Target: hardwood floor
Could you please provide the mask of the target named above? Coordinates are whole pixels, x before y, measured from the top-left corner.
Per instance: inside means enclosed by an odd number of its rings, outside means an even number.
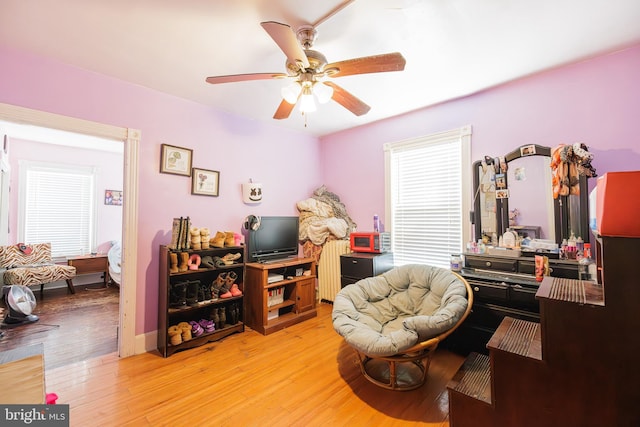
[[[117,286],[110,286],[104,289],[102,284],[76,286],[76,294],[70,294],[66,288],[46,290],[42,298],[38,289],[34,291],[37,303],[34,313],[41,318],[36,322],[17,326],[2,324],[3,335],[0,339],[0,351],[43,342],[45,354],[45,368],[50,369],[112,353],[117,351],[117,334],[119,310],[119,290]]]
[[[417,390],[400,392],[385,390],[370,383],[361,375],[353,352],[333,329],[331,321],[331,305],[320,303],[317,317],[267,336],[248,329],[243,333],[230,336],[221,341],[175,354],[165,359],[156,351],[122,359],[113,354],[46,370],[46,389],[59,395],[58,403],[70,404],[71,426],[183,426],[387,426],[402,425],[449,426],[446,384],[462,364],[463,357],[445,350],[438,350],[431,365],[427,384]]]

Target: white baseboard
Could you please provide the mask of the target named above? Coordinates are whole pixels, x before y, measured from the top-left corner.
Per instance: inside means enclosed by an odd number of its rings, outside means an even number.
[[[157,330],[142,334],[140,335],[136,335],[135,340],[135,354],[140,354],[156,350],[157,348]]]

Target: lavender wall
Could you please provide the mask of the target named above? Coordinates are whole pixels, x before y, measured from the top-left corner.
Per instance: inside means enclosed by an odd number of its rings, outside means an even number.
[[[384,214],[384,167],[383,144],[456,128],[468,124],[473,126],[472,145],[472,161],[478,160],[485,155],[497,156],[508,153],[520,145],[535,144],[552,147],[565,143],[584,142],[595,155],[594,165],[600,175],[608,171],[640,170],[640,146],[637,134],[637,118],[640,111],[640,44],[629,49],[566,66],[525,78],[470,96],[387,120],[322,138],[322,172],[328,187],[334,188],[361,229],[370,229],[373,213]]]
[[[106,189],[115,190],[123,190],[123,158],[122,154],[100,151],[89,150],[12,138],[9,142],[9,156],[11,168],[11,184],[9,226],[9,243],[17,243],[17,216],[18,200],[19,164],[20,160],[25,160],[97,167],[98,172],[96,186],[100,201]],[[114,240],[121,240],[122,228],[122,206],[106,205],[101,200],[96,210],[98,228],[97,233],[97,252],[106,253],[111,246],[110,242]]]
[[[139,153],[139,191],[138,258],[136,334],[157,330],[158,245],[170,243],[171,218],[190,215],[193,225],[212,229],[240,231],[242,220],[250,213],[261,215],[298,214],[294,203],[307,197],[322,183],[318,160],[320,154],[319,143],[315,138],[300,133],[283,130],[265,122],[252,121],[136,85],[0,46],[0,102],[36,109],[123,127],[140,128],[142,136]],[[220,171],[220,197],[190,196],[190,178],[159,173],[160,143],[166,143],[194,149],[193,166]],[[247,206],[241,202],[241,184],[251,178],[263,182],[264,200],[259,206]]]

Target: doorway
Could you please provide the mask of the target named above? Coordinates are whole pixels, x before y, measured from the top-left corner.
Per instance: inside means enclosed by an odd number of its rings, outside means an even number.
[[[127,357],[146,350],[136,351],[135,321],[136,311],[137,244],[138,188],[138,151],[140,136],[140,130],[118,127],[71,117],[0,103],[0,121],[4,121],[25,124],[97,137],[120,142],[124,144],[123,191],[126,196],[123,206],[122,225],[122,233],[121,282],[119,307],[118,352],[119,357]]]

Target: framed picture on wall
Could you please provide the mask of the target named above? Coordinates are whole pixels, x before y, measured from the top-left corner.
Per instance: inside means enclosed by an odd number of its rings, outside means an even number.
[[[160,172],[163,173],[174,174],[187,176],[191,176],[193,150],[186,148],[174,146],[166,144],[161,144],[161,159]]]
[[[192,183],[191,194],[197,195],[218,196],[219,188],[219,171],[208,170],[197,168],[192,168]]]
[[[107,205],[114,205],[121,206],[123,201],[122,197],[122,193],[124,193],[120,190],[105,190],[105,199],[104,204]]]

